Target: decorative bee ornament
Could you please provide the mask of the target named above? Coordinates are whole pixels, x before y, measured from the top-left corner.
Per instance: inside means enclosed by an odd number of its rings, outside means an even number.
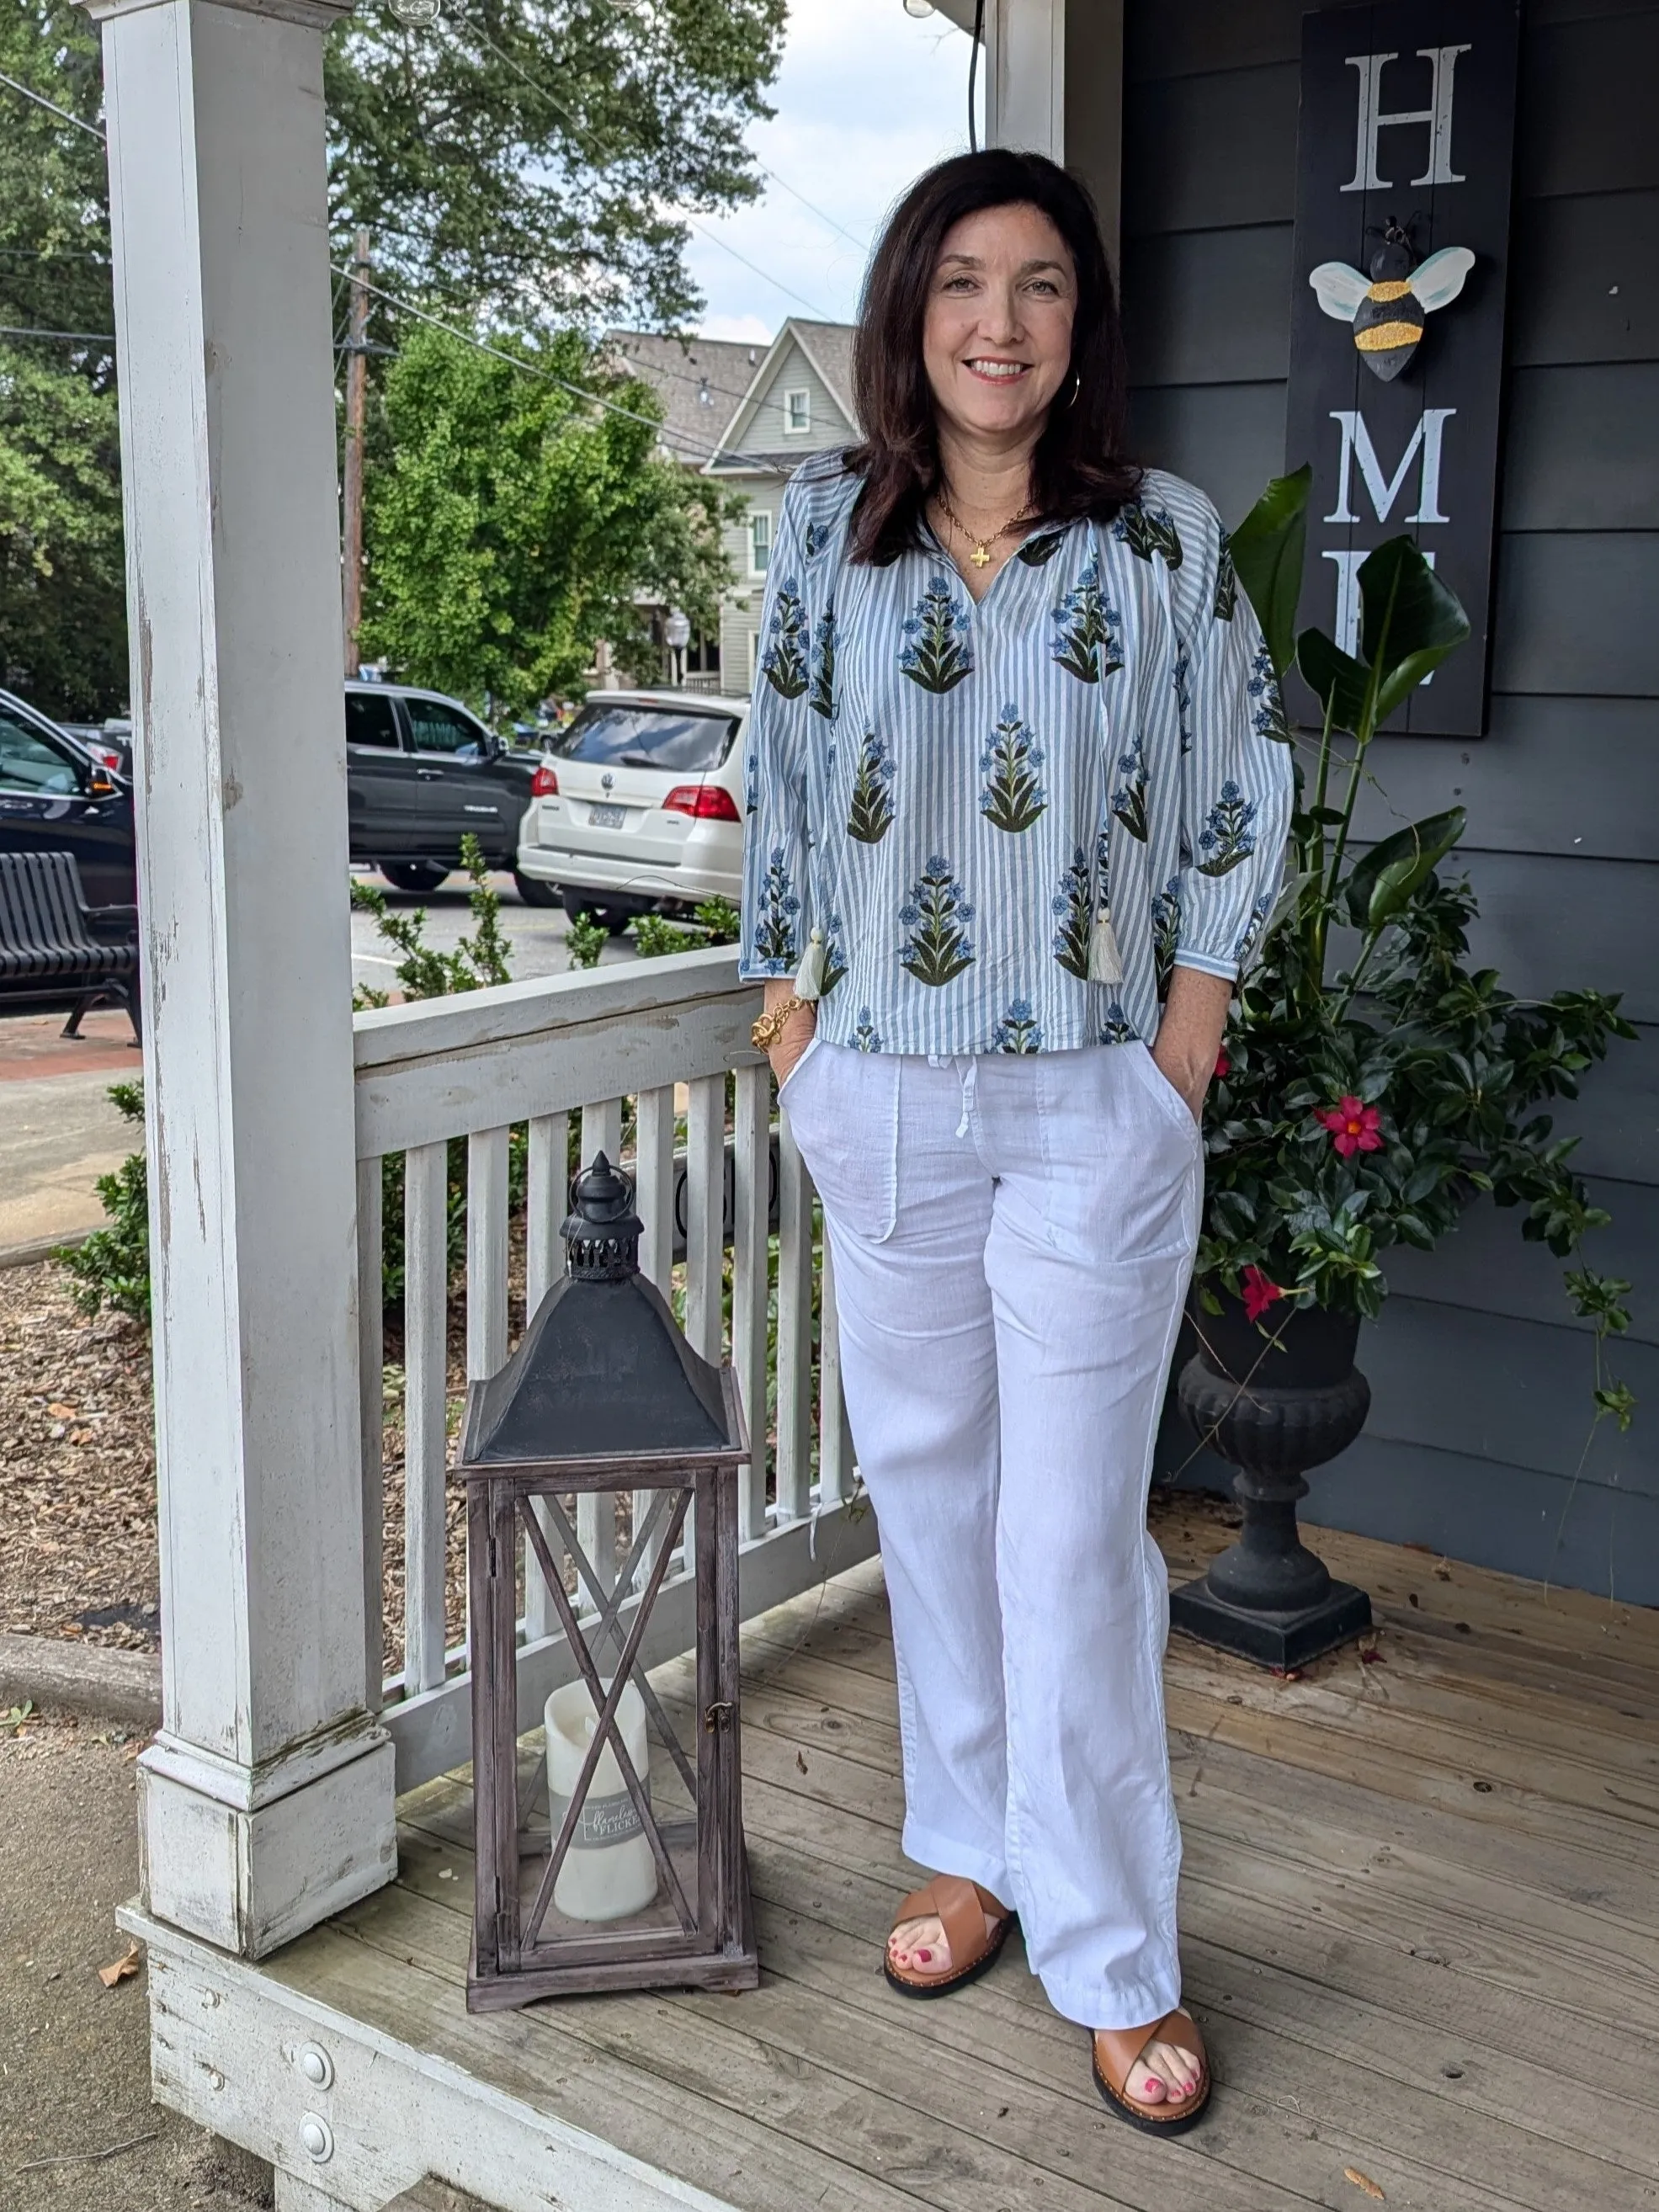
[[[1309,278],[1325,314],[1352,324],[1354,345],[1367,367],[1382,380],[1393,380],[1410,361],[1421,339],[1426,314],[1458,297],[1476,257],[1469,248],[1456,246],[1436,251],[1413,270],[1410,232],[1389,220],[1382,244],[1372,258],[1370,281],[1350,265],[1336,260],[1320,264]]]

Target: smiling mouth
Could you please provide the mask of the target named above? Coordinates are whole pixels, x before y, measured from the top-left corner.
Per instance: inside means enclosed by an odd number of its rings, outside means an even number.
[[[981,358],[970,358],[963,364],[970,374],[984,381],[1003,384],[1013,383],[1030,373],[1030,365],[1024,362]]]

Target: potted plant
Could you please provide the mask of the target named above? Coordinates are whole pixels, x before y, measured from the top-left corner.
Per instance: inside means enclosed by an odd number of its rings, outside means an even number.
[[[1206,1641],[1279,1668],[1293,1667],[1358,1632],[1370,1620],[1365,1593],[1335,1583],[1299,1540],[1295,1513],[1307,1471],[1346,1449],[1364,1427],[1370,1393],[1353,1362],[1361,1319],[1376,1316],[1389,1291],[1381,1256],[1397,1243],[1432,1249],[1478,1192],[1522,1210],[1521,1233],[1570,1260],[1588,1231],[1604,1223],[1541,1103],[1576,1094],[1577,1079],[1614,1037],[1635,1034],[1612,996],[1584,990],[1523,1002],[1467,961],[1467,931],[1478,909],[1468,885],[1442,872],[1465,830],[1461,807],[1413,824],[1360,851],[1353,841],[1355,808],[1377,730],[1470,633],[1464,611],[1407,537],[1379,545],[1359,567],[1359,653],[1351,656],[1316,628],[1296,635],[1310,469],[1273,482],[1231,540],[1235,569],[1261,620],[1275,683],[1296,666],[1323,710],[1316,745],[1279,720],[1284,741],[1297,746],[1296,793],[1285,887],[1249,950],[1205,1119],[1206,1197],[1190,1309],[1200,1348],[1180,1373],[1178,1401],[1200,1439],[1240,1469],[1234,1485],[1245,1516],[1239,1541],[1171,1599],[1174,1623]],[[1577,1267],[1563,1277],[1572,1310],[1595,1324],[1595,1416],[1628,1427],[1634,1399],[1604,1368],[1606,1339],[1627,1327],[1623,1283]]]

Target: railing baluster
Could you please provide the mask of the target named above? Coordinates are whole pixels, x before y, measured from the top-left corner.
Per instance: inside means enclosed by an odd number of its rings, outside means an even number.
[[[777,1511],[780,1521],[799,1519],[809,1510],[811,1482],[811,1382],[812,1194],[806,1168],[793,1138],[786,1109],[781,1115],[780,1166],[780,1243],[777,1340]]]
[[[667,1299],[671,1296],[674,1229],[674,1155],[675,1110],[672,1085],[641,1092],[636,1100],[636,1132],[637,1209],[644,1225],[640,1250],[641,1272]]]
[[[819,1501],[825,1507],[850,1498],[854,1486],[853,1446],[843,1390],[831,1244],[826,1225],[823,1235],[820,1286]]]
[[[749,1066],[737,1070],[735,1115],[732,1359],[750,1436],[751,1457],[743,1471],[739,1504],[740,1539],[747,1540],[765,1533],[769,1362],[768,1323],[771,1157],[769,1140],[771,1079],[766,1066]]]
[[[384,1322],[382,1286],[382,1163],[379,1157],[359,1159],[356,1170],[361,1473],[363,1529],[365,1688],[368,1711],[379,1712],[383,1701],[384,1572]]]
[[[685,1333],[693,1347],[708,1360],[720,1361],[724,1331],[721,1293],[723,1265],[725,1076],[702,1077],[690,1085],[687,1141],[687,1232]]]
[[[643,1224],[641,1249],[641,1272],[665,1298],[672,1301],[675,1211],[675,1091],[671,1085],[641,1092],[636,1100],[635,1158],[638,1212]],[[633,1494],[633,1530],[643,1527],[655,1492],[641,1489]],[[638,1583],[642,1588],[654,1563],[659,1540],[654,1534],[638,1570]]]
[[[489,1379],[506,1361],[507,1337],[507,1261],[508,1129],[504,1127],[477,1132],[468,1140],[466,1273],[467,1367],[469,1381]]]
[[[600,1587],[608,1592],[615,1587],[617,1567],[617,1530],[615,1492],[586,1493],[577,1497],[577,1536],[592,1565]],[[619,1163],[622,1152],[623,1099],[614,1098],[582,1107],[580,1150],[583,1166],[590,1164],[602,1149],[613,1166]],[[579,1582],[575,1595],[576,1611],[584,1615],[592,1608],[590,1594]]]
[[[568,1113],[561,1112],[531,1119],[528,1132],[526,1218],[526,1324],[562,1271],[562,1249],[558,1231],[568,1206]],[[526,1638],[534,1642],[551,1634],[559,1624],[538,1566],[529,1555],[526,1538],[524,1584],[526,1597],[525,1623]],[[550,1518],[542,1500],[533,1500],[532,1507],[551,1546],[554,1541]]]
[[[447,1146],[441,1141],[410,1150],[405,1156],[404,1304],[405,1418],[404,1686],[406,1696],[435,1686],[444,1679],[446,1566],[445,1479],[447,1465]]]
[[[614,1166],[618,1161],[622,1148],[623,1101],[620,1097],[584,1106],[581,1110],[580,1159],[583,1167],[589,1165],[602,1149]]]

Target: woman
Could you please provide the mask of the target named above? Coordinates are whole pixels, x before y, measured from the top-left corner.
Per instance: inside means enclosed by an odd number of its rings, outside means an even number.
[[[757,1045],[769,1052],[834,1244],[844,1384],[860,1463],[879,1518],[897,1658],[908,1855],[939,1874],[898,1909],[884,1969],[905,1995],[941,1996],[991,1966],[1015,1917],[1051,2002],[1092,2033],[1094,2077],[1113,2109],[1142,2128],[1174,2133],[1197,2120],[1211,2089],[1200,2034],[1181,2010],[1175,1910],[1179,1850],[1161,1703],[1168,1577],[1144,1517],[1154,1434],[1194,1248],[1202,1193],[1200,1119],[1237,969],[1278,884],[1291,776],[1269,663],[1212,506],[1190,486],[1123,459],[1125,378],[1114,290],[1093,211],[1079,186],[1042,157],[996,150],[948,161],[920,180],[892,217],[869,275],[854,362],[863,445],[802,468],[787,490],[771,567],[751,730],[742,974],[767,981]]]

